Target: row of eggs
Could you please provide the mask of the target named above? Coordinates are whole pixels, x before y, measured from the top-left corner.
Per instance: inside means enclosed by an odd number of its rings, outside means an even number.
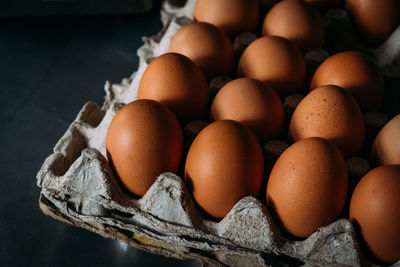
[[[399,24],[400,3],[396,0],[288,0],[283,1],[271,0],[267,1],[263,0],[220,0],[216,1],[212,0],[197,0],[194,9],[194,18],[198,21],[208,22],[217,26],[230,36],[243,32],[255,32],[259,26],[263,35],[275,35],[284,37],[294,42],[304,51],[321,47],[324,39],[324,34],[323,23],[320,14],[326,12],[329,8],[344,7],[351,16],[359,35],[364,43],[369,46],[378,46],[382,44]],[[265,10],[259,7],[258,2],[272,3],[277,2],[267,14],[260,25],[259,17]]]
[[[301,45],[281,36],[272,36],[270,31],[279,27],[263,27],[264,36],[251,43],[240,57],[236,71],[239,78],[228,83],[211,99],[207,81],[218,75],[230,75],[235,64],[232,45],[228,36],[237,33],[237,27],[219,28],[207,22],[195,22],[183,27],[171,40],[169,52],[154,59],[143,74],[138,90],[138,99],[126,105],[116,114],[109,127],[106,138],[107,156],[122,184],[134,195],[143,196],[159,174],[166,172],[177,172],[183,163],[185,181],[200,209],[213,218],[223,218],[240,199],[248,195],[258,196],[262,189],[264,176],[264,161],[260,143],[275,138],[283,138],[285,119],[281,98],[302,90],[306,79],[306,67],[302,53],[316,46]],[[348,173],[344,159],[358,154],[364,145],[365,129],[361,111],[377,110],[383,100],[383,79],[379,69],[371,58],[359,52],[344,52],[328,57],[316,70],[310,84],[310,91],[295,110],[288,127],[288,137],[292,145],[279,157],[267,179],[266,204],[285,233],[294,238],[305,238],[321,227],[334,221],[342,214],[348,193]],[[374,256],[381,261],[391,263],[400,259],[400,231],[398,226],[400,210],[400,166],[387,164],[400,164],[400,147],[394,139],[400,134],[400,114],[384,127],[377,137],[371,153],[374,163],[383,165],[365,175],[355,189],[350,206],[350,217],[361,230],[363,239]],[[197,119],[213,121],[197,135],[185,156],[182,125]],[[291,5],[310,14],[310,7],[299,0],[287,0],[277,3],[268,14],[280,21],[280,15],[271,15],[281,5]],[[195,19],[202,20],[199,10],[204,1],[198,0],[195,9]],[[229,1],[231,6],[243,1]],[[244,6],[249,7],[253,1],[248,1]]]

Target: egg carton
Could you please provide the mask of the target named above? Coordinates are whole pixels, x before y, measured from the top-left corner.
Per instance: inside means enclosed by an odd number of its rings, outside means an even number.
[[[137,90],[142,74],[153,58],[167,52],[171,38],[180,28],[192,21],[195,0],[189,0],[183,5],[174,5],[172,1],[165,1],[162,6],[161,17],[164,27],[159,34],[150,38],[143,37],[144,45],[137,51],[140,61],[138,69],[130,78],[123,79],[120,84],[111,84],[107,82],[105,86],[106,96],[102,108],[91,102],[86,103],[66,132],[54,147],[54,153],[47,158],[37,175],[37,184],[41,189],[39,204],[43,212],[59,220],[90,230],[108,238],[112,238],[151,252],[181,259],[196,259],[205,265],[216,266],[243,266],[298,265],[302,264],[315,266],[336,265],[373,265],[366,260],[356,238],[352,224],[346,219],[340,219],[329,225],[320,228],[307,239],[300,241],[289,240],[281,233],[264,204],[254,197],[246,197],[240,200],[222,220],[218,222],[205,218],[198,209],[182,178],[172,173],[161,174],[143,197],[137,200],[127,193],[113,173],[106,157],[105,139],[108,127],[115,114],[123,105],[136,99]],[[400,33],[398,28],[395,33],[380,49],[374,51],[381,65],[390,65],[398,58]],[[251,34],[245,34],[238,37],[234,44],[235,50],[238,54],[256,37]],[[218,89],[230,79],[222,77],[212,82],[211,87]],[[309,62],[313,63],[322,61],[321,52],[308,55]],[[297,95],[289,97],[286,105],[289,109],[302,98]],[[339,21],[344,11],[336,10],[327,15]],[[275,1],[261,1],[266,9]],[[400,266],[399,261],[392,266]],[[268,164],[272,167],[272,158]],[[275,158],[279,155],[279,148]]]

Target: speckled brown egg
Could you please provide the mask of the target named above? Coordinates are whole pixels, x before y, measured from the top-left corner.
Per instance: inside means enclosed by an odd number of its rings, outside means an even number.
[[[273,167],[267,185],[267,206],[282,229],[291,236],[298,238],[305,238],[312,234],[320,227],[325,226],[335,221],[342,211],[345,204],[348,187],[348,175],[345,162],[339,150],[327,140],[320,138],[314,137],[299,141],[292,145],[283,152]]]
[[[183,27],[175,34],[170,43],[169,52],[175,52],[180,53],[188,57],[198,65],[208,79],[220,75],[229,75],[232,71],[234,59],[234,54],[232,45],[227,35],[219,28],[211,24],[203,22],[194,22]]]
[[[304,52],[314,49],[321,48],[324,40],[324,29],[322,19],[318,11],[310,5],[302,0],[284,0],[273,6],[266,16],[263,23],[262,30],[262,35],[271,35],[280,36],[288,39],[297,45]]]
[[[237,72],[239,76],[257,79],[270,85],[281,96],[286,96],[297,92],[301,90],[306,78],[306,68],[304,59],[301,52],[297,46],[285,38],[274,36],[266,36],[258,39],[250,44],[245,50],[240,58]]]
[[[336,85],[342,87],[354,96],[363,111],[377,110],[380,106],[382,102],[384,93],[383,78],[380,70],[374,61],[368,56],[359,52],[342,52],[332,56],[327,59],[318,67],[313,76],[311,81],[310,88],[311,90],[324,85]]]
[[[345,6],[347,10],[351,15],[360,34],[364,41],[373,46],[378,46],[387,39],[394,30],[400,24],[400,1],[396,0],[345,0]]]
[[[153,100],[145,100],[137,100],[125,105],[121,110],[119,110],[111,122],[107,132],[106,141],[106,146],[108,159],[120,180],[127,190],[137,196],[143,196],[161,173],[168,172],[177,172],[181,158],[183,143],[183,136],[181,127],[175,115],[164,105]]]
[[[197,0],[194,9],[194,17],[197,21],[210,23],[218,27],[230,36],[233,36],[242,32],[254,32],[257,26],[259,15],[259,7],[258,0],[217,0],[219,1],[211,0]]]
[[[295,110],[291,119],[289,126],[289,140],[295,141],[310,137],[321,137],[329,140],[339,148],[345,157],[356,155],[362,148],[365,136],[365,124],[359,107],[353,97],[346,91],[339,87],[330,85],[317,88],[308,94],[300,103]]]
[[[278,137],[282,129],[284,121],[284,112],[282,103],[276,92],[269,86],[257,80],[249,78],[239,78],[228,83],[220,90],[214,99],[211,108],[210,116],[212,120],[218,120],[229,119],[238,121],[250,128],[259,140],[263,142],[270,139]]]
[[[360,181],[357,185],[351,198],[350,207],[350,219],[354,224],[356,229],[360,235],[361,239],[366,246],[366,251],[372,254],[377,260],[389,264],[394,263],[400,259],[400,186],[400,165],[385,165],[374,169],[367,173]]]
[[[228,120],[221,120],[212,123],[203,129],[195,139],[190,148],[187,156],[185,168],[185,179],[189,188],[192,192],[194,198],[199,207],[208,214],[216,218],[223,218],[241,198],[248,196],[256,196],[260,190],[263,177],[264,164],[262,151],[254,134],[246,127],[236,121]]]
[[[398,114],[383,127],[380,131],[376,137],[372,147],[371,154],[371,160],[375,165],[396,164],[400,164],[400,114]]]
[[[208,110],[209,93],[208,84],[204,76],[201,71],[190,59],[183,55],[175,53],[167,53],[158,57],[151,62],[143,74],[138,89],[138,99],[152,99],[160,102],[168,106],[176,115],[182,123],[197,119],[203,119],[207,116]]]

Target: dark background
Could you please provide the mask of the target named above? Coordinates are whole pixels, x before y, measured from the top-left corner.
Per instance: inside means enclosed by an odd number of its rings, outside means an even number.
[[[118,83],[123,77],[128,77],[137,69],[138,61],[136,51],[142,44],[141,37],[153,35],[161,30],[159,1],[152,10],[143,14],[129,15],[70,17],[4,18],[0,20],[0,179],[0,266],[189,266],[200,265],[194,261],[182,261],[148,253],[102,237],[86,230],[57,221],[43,214],[39,209],[38,200],[40,189],[36,184],[36,174],[47,156],[51,155],[53,147],[86,102],[93,101],[101,105],[105,94],[103,87],[106,80]]]

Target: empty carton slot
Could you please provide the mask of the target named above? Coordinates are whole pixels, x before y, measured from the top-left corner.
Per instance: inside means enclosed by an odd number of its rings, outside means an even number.
[[[91,126],[92,127],[97,127],[100,123],[104,117],[104,113],[96,103],[91,102],[87,102],[79,114],[77,120],[85,123]]]
[[[62,154],[54,154],[48,159],[51,161],[48,166],[48,171],[54,175],[60,177],[64,175],[68,169],[68,167],[65,158]]]
[[[65,156],[66,162],[65,160],[67,170],[71,164],[78,158],[83,150],[87,148],[87,144],[86,137],[77,128],[75,124],[72,124],[66,133],[59,141],[54,148],[54,152],[63,154]]]

